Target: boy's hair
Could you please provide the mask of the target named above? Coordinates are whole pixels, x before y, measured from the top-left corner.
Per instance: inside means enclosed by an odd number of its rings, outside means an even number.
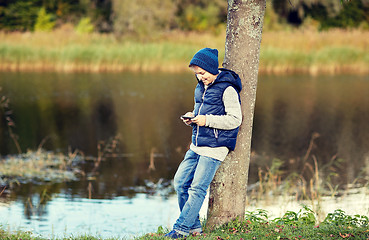
[[[189,67],[197,66],[201,68],[214,75],[218,74],[218,69],[219,65],[218,58],[218,49],[204,48],[200,50],[195,54],[190,62]]]

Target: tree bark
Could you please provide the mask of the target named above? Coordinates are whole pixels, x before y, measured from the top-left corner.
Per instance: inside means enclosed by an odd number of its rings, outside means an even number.
[[[242,81],[243,89],[240,94],[243,121],[239,131],[236,149],[228,155],[220,167],[210,186],[210,193],[206,229],[210,230],[216,227],[224,224],[236,218],[243,219],[245,214],[246,196],[251,147],[251,142],[254,110],[256,95],[258,73],[260,49],[263,22],[266,4],[266,0],[228,0],[228,6],[227,27],[225,49],[225,56],[223,67],[230,69],[238,73]]]

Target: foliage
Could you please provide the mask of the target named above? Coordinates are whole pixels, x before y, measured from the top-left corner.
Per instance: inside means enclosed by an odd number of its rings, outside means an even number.
[[[78,24],[75,29],[77,33],[84,34],[88,33],[92,33],[94,31],[94,27],[91,22],[90,18],[86,17],[84,18],[82,18]]]
[[[315,214],[310,208],[303,204],[303,208],[299,210],[299,212],[295,213],[297,212],[290,211],[286,212],[283,217],[274,219],[274,222],[281,225],[287,225],[302,224],[313,225],[315,224],[317,220],[316,219]]]
[[[210,2],[202,1],[193,1],[183,0],[178,3],[177,19],[177,23],[179,28],[184,30],[197,31],[203,32],[206,31],[214,31],[221,25],[226,23],[226,19],[227,13],[225,10],[227,9],[226,1],[214,1]]]
[[[114,30],[115,34],[119,36],[124,35],[128,35],[149,36],[158,32],[168,30],[174,20],[174,14],[176,9],[174,0],[139,0],[135,1],[127,0],[113,0],[113,8]]]
[[[305,20],[311,17],[320,23],[320,29],[326,29],[335,27],[342,28],[356,28],[363,22],[369,23],[369,2],[366,0],[344,1],[330,0],[321,1],[303,0],[299,0],[291,2],[288,0],[273,0],[273,7],[280,19],[286,21],[291,24],[299,26],[304,23]]]
[[[280,22],[279,16],[277,14],[274,10],[272,4],[272,2],[268,0],[266,3],[266,8],[264,17],[263,28],[264,32],[266,30],[272,30],[270,31],[278,30],[282,30],[283,27],[281,23]]]
[[[11,31],[24,31],[33,29],[34,24],[36,20],[37,14],[39,10],[39,6],[38,6],[31,1],[9,1],[10,3],[2,3],[0,0],[0,29]]]
[[[13,31],[32,31],[39,14],[39,9],[43,9],[54,18],[50,19],[43,15],[43,20],[39,19],[38,24],[44,22],[44,27],[48,30],[54,27],[48,24],[55,23],[55,27],[59,27],[65,24],[79,25],[81,20],[89,18],[96,31],[103,32],[114,32],[117,36],[127,35],[148,36],[174,29],[179,30],[205,32],[217,32],[226,24],[227,12],[227,1],[221,0],[208,1],[204,0],[139,0],[135,1],[123,0],[83,0],[79,1],[67,0],[15,0],[11,1],[0,1],[0,30]],[[310,20],[318,21],[321,29],[326,29],[334,27],[345,28],[358,28],[367,29],[369,24],[369,0],[344,1],[334,0],[317,1],[313,0],[267,0],[267,9],[265,19],[265,29],[276,30],[292,26],[303,26],[311,23],[317,25]]]
[[[44,31],[48,32],[52,30],[54,28],[55,24],[55,22],[52,15],[47,13],[45,8],[41,8],[38,13],[36,21],[34,28],[35,31]]]
[[[341,226],[353,227],[358,226],[364,226],[369,227],[369,218],[366,216],[360,215],[356,215],[352,216],[346,215],[344,211],[340,209],[336,209],[333,213],[329,213],[323,222],[323,224]]]
[[[331,27],[344,28],[355,28],[361,24],[363,22],[369,23],[369,3],[365,5],[359,0],[355,1],[346,2],[343,4],[343,8],[336,16],[332,17],[326,17],[322,19],[321,23],[321,27],[322,29],[326,29]]]

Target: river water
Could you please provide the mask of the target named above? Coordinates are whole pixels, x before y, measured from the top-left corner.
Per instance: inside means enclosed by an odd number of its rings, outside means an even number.
[[[2,72],[0,76],[1,95],[9,97],[12,118],[16,125],[13,129],[22,151],[37,149],[41,143],[44,150],[64,153],[78,149],[87,156],[98,156],[98,143],[105,143],[115,138],[120,140],[115,150],[115,156],[102,162],[95,178],[82,178],[77,181],[62,183],[29,183],[7,190],[0,198],[0,222],[5,228],[31,230],[37,234],[47,237],[84,234],[88,233],[105,237],[131,236],[154,231],[160,226],[171,227],[178,214],[175,197],[170,182],[189,144],[191,132],[179,119],[180,115],[193,109],[193,90],[196,84],[193,74],[139,73],[24,73]],[[305,169],[308,164],[313,165],[315,158],[319,167],[322,181],[328,181],[332,187],[366,180],[369,174],[369,77],[347,75],[329,76],[288,75],[284,76],[261,75],[258,84],[252,144],[252,156],[249,175],[250,185],[258,181],[258,169],[268,169],[276,158],[283,162],[282,169],[286,175],[296,172],[308,180],[309,174]],[[16,154],[17,150],[7,130],[5,118],[0,116],[0,152],[3,157],[9,154]]]

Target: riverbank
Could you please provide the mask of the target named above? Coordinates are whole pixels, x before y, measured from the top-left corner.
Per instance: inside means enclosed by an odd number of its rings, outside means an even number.
[[[74,72],[110,72],[133,71],[153,71],[176,72],[186,71],[188,63],[195,52],[202,47],[211,47],[220,49],[220,57],[224,56],[224,33],[217,35],[178,32],[166,34],[156,38],[143,40],[131,39],[118,39],[112,35],[102,34],[81,35],[73,32],[60,29],[50,33],[0,33],[0,71],[51,71]],[[369,31],[347,30],[333,30],[322,32],[311,30],[288,30],[275,32],[264,32],[262,40],[259,73],[279,74],[294,73],[304,73],[317,74],[321,73],[336,74],[348,73],[353,74],[369,74]]]
[[[305,205],[298,211],[288,211],[280,218],[270,219],[266,211],[261,209],[248,212],[243,220],[235,220],[212,231],[206,231],[200,235],[191,235],[185,239],[215,239],[219,240],[228,239],[313,239],[339,239],[343,238],[356,239],[368,239],[369,235],[369,224],[368,217],[361,215],[352,216],[339,209],[327,215],[323,222],[317,223],[315,213]],[[17,240],[16,239],[43,240],[46,238],[35,236],[32,232],[16,231],[8,231],[0,226],[0,235],[1,239]],[[156,233],[150,233],[132,238],[138,240],[142,240],[169,239],[164,236],[169,230],[160,226]],[[52,239],[72,239],[79,240],[112,239],[121,239],[119,238],[102,238],[98,236],[83,235],[79,236],[74,236]]]

